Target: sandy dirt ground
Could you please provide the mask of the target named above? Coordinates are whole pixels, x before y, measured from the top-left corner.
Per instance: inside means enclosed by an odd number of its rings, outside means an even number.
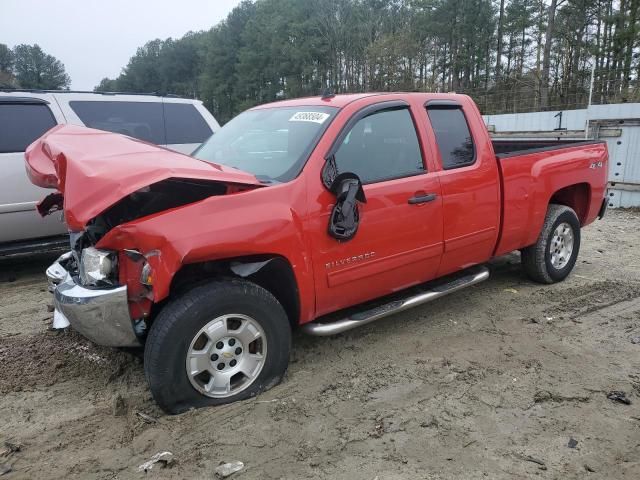
[[[517,253],[491,263],[492,279],[465,291],[334,338],[310,338],[296,332],[289,374],[283,383],[253,400],[167,417],[155,406],[146,387],[139,354],[96,347],[75,334],[49,331],[51,320],[43,270],[54,257],[43,255],[0,261],[0,443],[0,469],[3,478],[212,479],[220,462],[243,461],[245,466],[233,479],[502,479],[525,478],[556,479],[640,479],[640,342],[640,277],[640,212],[616,211],[584,230],[582,250],[573,274],[563,283],[545,287],[529,282],[521,272]],[[146,474],[137,467],[162,451],[172,451],[174,462],[163,468],[158,464]],[[630,405],[607,399],[608,392],[624,391]]]

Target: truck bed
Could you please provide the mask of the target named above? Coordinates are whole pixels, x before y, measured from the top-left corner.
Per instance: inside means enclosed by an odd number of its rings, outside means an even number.
[[[607,150],[605,141],[564,141],[554,142],[515,142],[494,142],[494,149],[497,143],[504,153],[496,153],[502,188],[502,215],[501,235],[494,255],[501,255],[534,244],[542,227],[548,205],[553,202],[571,206],[576,212],[582,226],[589,224],[597,217],[605,191],[607,172]],[[518,148],[506,153],[507,148]]]
[[[492,143],[495,154],[500,158],[504,158],[512,156],[527,154],[537,152],[560,149],[569,147],[593,144],[594,141],[577,140],[571,139],[556,140],[552,139],[534,140],[502,140],[492,139]]]

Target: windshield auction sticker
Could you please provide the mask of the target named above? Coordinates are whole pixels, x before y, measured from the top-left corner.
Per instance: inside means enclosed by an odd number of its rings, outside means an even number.
[[[330,116],[329,114],[320,112],[297,112],[288,120],[291,122],[311,122],[321,124]]]

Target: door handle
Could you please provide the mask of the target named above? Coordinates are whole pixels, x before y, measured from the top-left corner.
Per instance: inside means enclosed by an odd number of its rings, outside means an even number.
[[[409,204],[420,204],[430,202],[436,199],[437,195],[435,193],[432,193],[428,194],[422,194],[411,197],[408,201]]]

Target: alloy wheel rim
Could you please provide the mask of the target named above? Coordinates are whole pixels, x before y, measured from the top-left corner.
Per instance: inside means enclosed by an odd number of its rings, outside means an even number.
[[[202,327],[191,342],[186,355],[186,371],[188,379],[194,388],[203,395],[214,398],[226,398],[237,394],[249,387],[259,375],[265,363],[267,352],[267,345],[265,332],[258,322],[251,317],[241,314],[227,314],[215,318]]]
[[[574,245],[574,237],[572,228],[568,223],[564,222],[558,225],[554,231],[549,247],[550,261],[553,267],[558,270],[564,268],[570,261]]]

